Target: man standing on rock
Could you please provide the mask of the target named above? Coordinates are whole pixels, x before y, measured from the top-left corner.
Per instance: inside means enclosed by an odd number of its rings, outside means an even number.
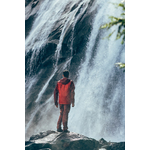
[[[75,95],[74,91],[75,87],[73,81],[69,79],[68,80],[69,75],[69,71],[65,70],[64,72],[63,70],[63,78],[58,81],[54,91],[54,102],[56,107],[58,108],[58,102],[59,104],[60,110],[60,114],[57,124],[57,131],[60,132],[69,132],[68,129],[68,125],[67,127],[68,121],[68,116],[70,109],[70,107],[71,103],[73,108],[74,106],[74,95]],[[61,124],[62,122],[63,124],[63,129],[62,131]],[[59,103],[58,101],[59,98]]]

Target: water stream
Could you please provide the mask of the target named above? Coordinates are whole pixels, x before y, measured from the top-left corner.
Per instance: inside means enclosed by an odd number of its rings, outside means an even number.
[[[89,13],[96,9],[96,12],[93,16],[92,29],[87,40],[86,46],[84,47],[85,51],[85,58],[80,65],[78,71],[71,74],[78,75],[75,84],[75,107],[71,109],[69,116],[69,130],[87,136],[97,139],[103,138],[109,141],[125,141],[125,93],[124,89],[125,83],[124,84],[125,77],[124,72],[114,66],[116,62],[124,62],[124,52],[125,50],[124,45],[121,45],[121,40],[115,40],[116,33],[108,40],[104,40],[102,39],[115,29],[113,28],[108,31],[104,30],[103,31],[99,30],[99,26],[109,21],[108,15],[118,16],[122,11],[117,9],[109,2],[120,2],[120,0],[95,0],[91,8],[87,11],[90,0],[64,0],[66,1],[58,0],[45,0],[41,5],[39,10],[36,15],[36,18],[33,24],[30,32],[26,40],[26,56],[32,50],[32,54],[29,65],[31,74],[35,64],[40,56],[40,53],[42,49],[47,43],[49,35],[57,23],[60,22],[60,30],[61,32],[54,56],[56,61],[53,65],[53,69],[47,78],[42,82],[41,87],[34,99],[31,95],[40,77],[38,75],[42,74],[42,69],[39,74],[26,77],[26,112],[29,112],[30,99],[32,99],[32,108],[26,118],[26,140],[33,134],[48,130],[56,130],[56,125],[59,113],[58,109],[54,107],[53,100],[53,93],[43,102],[42,98],[45,93],[57,74],[65,69],[71,68],[71,64],[73,57],[73,43],[75,31],[75,27],[79,20],[85,13]],[[71,36],[70,52],[71,52],[66,61],[61,64],[57,63],[62,55],[61,53],[63,41],[67,32],[71,26],[72,29]],[[71,11],[71,9],[76,3],[76,8]],[[69,9],[66,9],[67,5]]]

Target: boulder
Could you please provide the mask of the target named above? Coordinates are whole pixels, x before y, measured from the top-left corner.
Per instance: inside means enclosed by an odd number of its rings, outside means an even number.
[[[101,144],[104,145],[108,143],[107,141],[102,138],[99,140],[100,145]]]
[[[125,150],[125,142],[118,142],[120,143],[114,142],[108,142],[102,138],[99,140],[99,147],[100,149],[98,150]]]
[[[25,142],[25,150],[99,150],[99,142],[94,139],[86,137],[86,136],[71,132],[66,133],[62,132],[57,132],[49,130],[50,131],[45,132],[42,132],[36,135],[31,136],[29,140]]]

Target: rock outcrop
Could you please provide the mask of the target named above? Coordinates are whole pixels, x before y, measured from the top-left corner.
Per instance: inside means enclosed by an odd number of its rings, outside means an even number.
[[[98,150],[125,150],[125,142],[118,142],[120,143],[112,142],[108,142],[102,138],[102,139],[99,140],[99,147],[100,149]]]
[[[49,130],[45,132],[40,132],[39,134],[31,136],[29,140],[25,142],[25,150],[125,150],[125,142],[118,142],[120,143],[112,142],[108,142],[102,138],[98,141],[94,139],[86,137],[86,136],[71,132],[66,133],[53,131],[51,130]]]
[[[25,144],[25,150],[98,150],[99,148],[99,142],[94,139],[86,137],[87,136],[80,135],[72,132],[66,133],[57,132],[49,130],[50,131],[44,132],[39,133],[41,134],[35,135],[30,137],[29,141],[26,141]]]

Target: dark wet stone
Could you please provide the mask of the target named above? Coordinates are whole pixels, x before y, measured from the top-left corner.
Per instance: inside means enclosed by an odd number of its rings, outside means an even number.
[[[86,137],[86,136],[71,132],[67,133],[62,133],[49,130],[50,131],[44,132],[42,132],[36,135],[31,136],[29,141],[26,141],[25,144],[25,149],[28,150],[40,150],[38,149],[45,150],[80,150],[98,150],[99,148],[99,142],[94,139]]]

